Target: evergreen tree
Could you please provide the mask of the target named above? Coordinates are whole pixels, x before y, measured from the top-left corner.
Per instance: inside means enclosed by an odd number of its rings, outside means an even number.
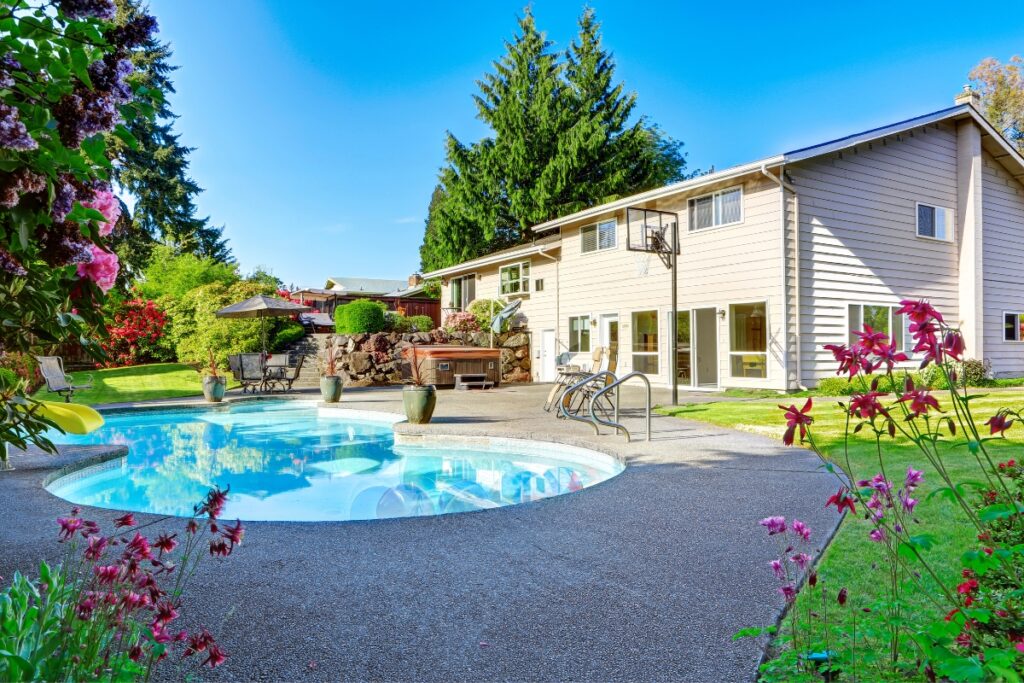
[[[479,118],[489,125],[493,135],[466,146],[449,133],[447,140],[447,165],[440,171],[439,186],[432,197],[421,255],[423,269],[432,270],[529,240],[529,226],[581,209],[684,178],[685,157],[679,144],[642,117],[633,122],[636,96],[614,80],[614,61],[601,46],[600,25],[590,8],[579,19],[579,35],[563,56],[555,54],[528,9],[519,22],[519,35],[505,45],[506,53],[478,85],[481,93],[475,96]]]
[[[160,241],[171,245],[179,252],[211,257],[219,261],[231,260],[230,252],[222,236],[222,228],[211,226],[208,218],[196,217],[195,197],[204,190],[188,175],[189,156],[193,149],[182,145],[173,130],[175,116],[166,99],[160,99],[153,119],[140,117],[125,123],[138,142],[134,150],[114,135],[107,135],[107,145],[114,150],[119,163],[114,168],[115,182],[136,198],[132,220],[136,230],[124,232],[132,235],[133,243],[127,244],[115,236],[113,244],[122,262],[129,270],[140,271],[148,262],[153,249],[138,233],[143,232],[150,237],[150,242]],[[126,79],[132,84],[169,93],[175,92],[169,75],[177,68],[169,63],[172,53],[168,44],[151,38],[131,55],[135,71]],[[147,10],[140,0],[116,0],[117,12],[115,23],[124,25]]]

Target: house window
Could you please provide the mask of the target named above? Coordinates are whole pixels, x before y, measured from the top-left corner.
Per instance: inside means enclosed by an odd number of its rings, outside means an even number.
[[[870,304],[848,304],[848,326],[849,333],[848,344],[853,345],[860,339],[854,332],[863,330],[864,325],[869,325],[874,331],[886,334],[897,350],[909,353],[912,346],[912,338],[909,331],[910,319],[906,316],[900,316],[895,312],[900,308],[896,306]]]
[[[590,342],[590,316],[583,316],[569,317],[569,351],[573,353],[587,353],[591,351]]]
[[[501,295],[508,295],[527,294],[530,290],[529,282],[530,266],[530,262],[522,262],[501,267],[499,270],[500,288]]]
[[[736,187],[689,200],[690,230],[696,230],[733,224],[742,222],[742,187]]]
[[[1004,341],[1024,341],[1024,329],[1021,328],[1024,323],[1024,313],[1004,313]]]
[[[641,311],[632,313],[632,370],[650,374],[657,374],[659,370],[659,361],[658,318],[657,311]]]
[[[471,274],[462,277],[454,278],[450,281],[450,308],[460,311],[466,310],[471,302],[475,299],[475,274]]]
[[[616,248],[616,241],[617,223],[615,219],[601,222],[595,225],[587,226],[581,229],[581,252],[586,253]]]
[[[940,240],[951,241],[953,233],[953,213],[951,209],[917,203],[917,236]]]
[[[767,318],[765,301],[746,304],[730,304],[730,363],[732,376],[744,378],[767,378]]]
[[[534,289],[535,292],[539,292],[544,291],[544,280],[541,278],[535,280]]]

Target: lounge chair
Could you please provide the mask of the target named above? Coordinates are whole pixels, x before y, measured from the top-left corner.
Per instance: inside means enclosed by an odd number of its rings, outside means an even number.
[[[250,392],[254,393],[264,388],[266,384],[264,357],[262,353],[245,353],[239,355],[239,373],[238,380],[241,384],[243,393]]]
[[[71,376],[65,373],[62,358],[57,356],[36,356],[40,371],[45,381],[48,391],[63,396],[66,403],[70,403],[74,392],[83,389],[88,389],[92,387],[92,378],[91,374],[86,384],[74,384]]]
[[[566,412],[575,415],[584,412],[589,413],[590,399],[601,389],[616,381],[617,355],[606,349],[599,364],[591,373],[578,373],[567,381],[558,400],[565,404]],[[609,419],[613,416],[614,408],[613,398],[606,394],[600,398],[594,407],[596,412],[605,419]],[[588,376],[597,373],[609,373],[595,378],[575,391],[569,396],[565,396],[564,392],[571,386],[583,380]],[[557,417],[563,417],[560,410]]]
[[[240,381],[240,354],[230,354],[228,358],[229,369],[235,381]]]
[[[562,365],[557,368],[558,374],[543,407],[545,411],[549,412],[556,407],[559,398],[567,387],[579,381],[585,377],[601,370],[603,359],[607,357],[607,349],[602,346],[598,346],[593,349],[592,356],[592,361],[588,370],[575,365]]]

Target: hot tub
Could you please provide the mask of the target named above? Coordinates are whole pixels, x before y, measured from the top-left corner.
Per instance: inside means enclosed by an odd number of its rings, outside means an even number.
[[[501,375],[501,349],[464,346],[455,346],[435,345],[435,346],[415,346],[417,360],[423,383],[439,386],[454,386],[456,382],[456,375],[482,375],[496,386],[500,385]],[[412,347],[407,347],[402,353],[407,362],[412,360]],[[408,369],[404,363],[403,374],[408,374]]]

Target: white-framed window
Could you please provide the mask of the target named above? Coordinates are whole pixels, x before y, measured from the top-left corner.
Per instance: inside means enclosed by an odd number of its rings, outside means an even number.
[[[689,200],[689,227],[690,231],[735,224],[743,222],[742,199],[743,195],[742,186],[738,186],[695,198]]]
[[[953,237],[954,215],[951,209],[918,202],[916,206],[916,234],[921,237],[943,241],[951,241]]]
[[[590,315],[584,315],[582,316],[574,316],[569,318],[569,351],[572,353],[588,353],[591,351],[590,338],[591,333],[590,326]]]
[[[499,271],[500,289],[500,295],[515,295],[528,294],[530,290],[530,262],[526,261],[500,267]]]
[[[581,253],[588,253],[616,248],[617,220],[611,219],[592,225],[581,228]]]
[[[466,310],[471,302],[475,299],[475,286],[476,276],[475,273],[453,278],[449,281],[450,298],[449,300],[450,308],[462,311]]]
[[[659,329],[658,312],[654,310],[647,311],[636,311],[631,314],[632,344],[632,369],[647,374],[657,374],[659,370]]]
[[[534,283],[534,291],[539,292],[544,291],[544,278],[537,278]]]
[[[1004,341],[1024,342],[1024,328],[1021,327],[1024,325],[1024,312],[1003,312],[1004,328]]]
[[[860,339],[854,332],[863,330],[865,324],[869,325],[874,331],[886,334],[896,350],[910,354],[913,347],[913,342],[909,329],[911,322],[909,316],[900,316],[896,312],[900,307],[883,304],[872,304],[850,303],[847,307],[847,316],[848,342],[851,346]]]
[[[729,308],[730,334],[730,369],[732,377],[767,379],[767,302],[761,302],[730,304]]]

